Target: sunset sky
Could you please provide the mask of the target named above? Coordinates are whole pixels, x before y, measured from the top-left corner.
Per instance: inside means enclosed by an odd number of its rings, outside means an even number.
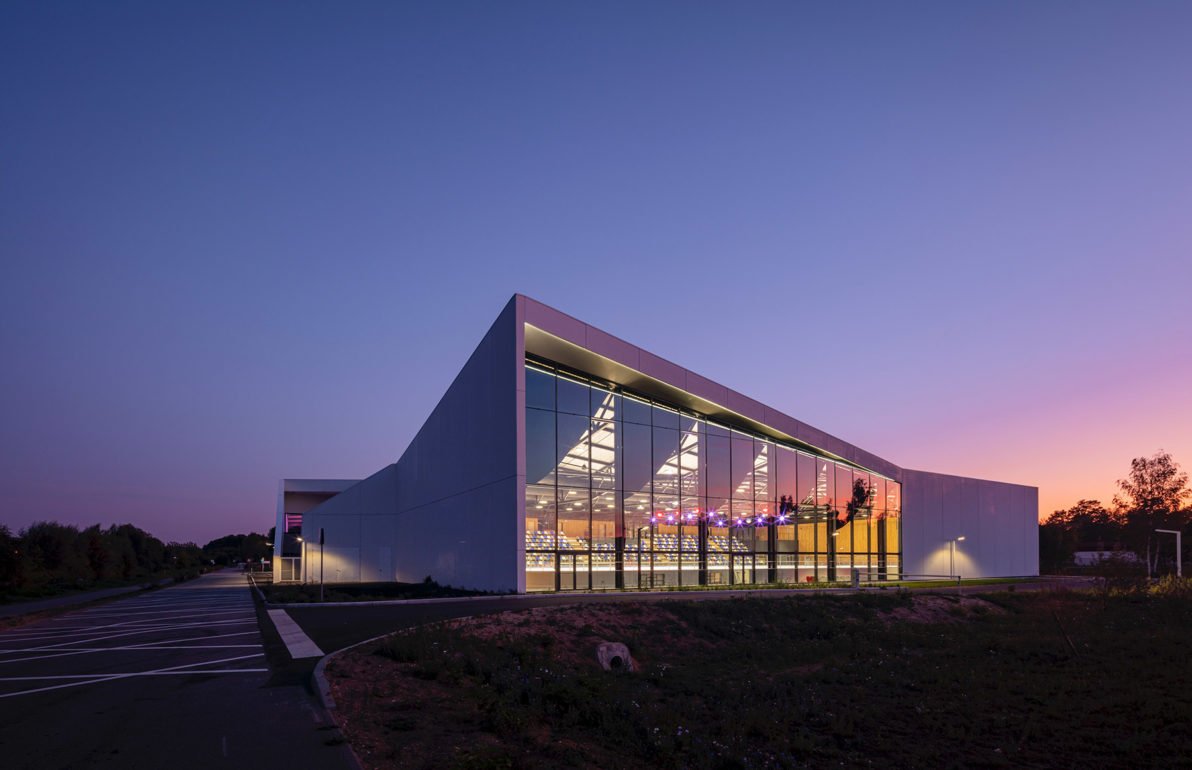
[[[510,295],[523,292],[906,467],[1038,485],[1041,515],[1089,496],[1108,501],[1132,458],[1165,449],[1192,469],[1192,4],[1186,2],[858,3],[8,3],[0,10],[0,521],[16,530],[42,518],[82,524],[132,522],[167,540],[206,540],[272,526],[279,477],[360,478],[397,459]]]

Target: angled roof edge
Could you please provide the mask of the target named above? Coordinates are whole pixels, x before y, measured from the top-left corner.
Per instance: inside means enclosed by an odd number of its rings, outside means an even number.
[[[806,445],[826,454],[900,481],[900,466],[660,357],[529,297],[517,293],[514,298],[522,305],[525,328],[525,351],[589,373],[707,415],[740,425],[780,440]]]
[[[341,492],[360,481],[359,479],[325,479],[303,478],[286,478],[279,480],[280,492],[306,493],[322,493]]]
[[[984,484],[992,484],[1019,488],[1038,492],[1038,486],[1027,484],[974,477],[962,476],[957,474],[945,473],[915,469],[904,468],[903,472],[909,474],[916,474],[935,477],[977,482]]]

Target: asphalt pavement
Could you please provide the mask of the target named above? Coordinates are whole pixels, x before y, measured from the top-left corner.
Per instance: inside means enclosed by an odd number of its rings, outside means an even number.
[[[306,686],[313,661],[292,661],[240,573],[216,572],[189,583],[102,604],[0,632],[0,766],[6,768],[191,768],[234,767],[349,768],[355,766],[341,738]]]

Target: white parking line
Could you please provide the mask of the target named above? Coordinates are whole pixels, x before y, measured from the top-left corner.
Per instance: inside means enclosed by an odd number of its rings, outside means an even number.
[[[245,606],[231,607],[227,605],[213,605],[212,607],[188,608],[148,609],[117,613],[107,613],[103,615],[92,615],[93,618],[128,617],[137,617],[147,615],[180,614],[217,614],[233,612],[248,612],[253,610],[252,606]],[[201,609],[201,613],[194,611]]]
[[[60,648],[75,644],[82,644],[114,638],[139,635],[158,631],[182,629],[209,628],[213,627],[256,624],[256,619],[240,621],[226,620],[212,623],[198,622],[178,624],[168,624],[130,629],[126,628],[120,632],[96,636],[90,636],[46,646],[52,648]]]
[[[194,663],[142,672],[133,672],[114,674],[86,675],[94,677],[85,681],[78,681],[9,693],[0,694],[0,699],[103,682],[145,676],[172,675],[192,675],[234,673],[259,673],[268,671],[268,668],[247,669],[184,670],[200,666],[263,657],[264,652],[250,655],[227,658],[217,660]],[[12,678],[7,680],[1,678],[0,681],[15,681],[28,678]],[[38,679],[45,679],[49,677],[38,677]]]
[[[89,617],[94,617],[104,615],[115,615],[130,611],[155,611],[175,609],[188,609],[212,607],[223,607],[252,606],[252,602],[248,600],[239,600],[235,601],[185,602],[166,602],[150,604],[122,606],[117,606],[77,613]]]
[[[147,645],[106,647],[76,649],[68,652],[59,652],[0,661],[0,665],[5,664],[59,658],[80,654],[122,651],[201,650],[231,649],[238,648],[258,649],[261,645],[253,644],[225,644],[221,645],[192,645],[170,646]]]
[[[14,635],[6,635],[0,636],[0,644],[10,641],[25,641],[41,639],[54,639],[67,638],[73,635],[89,633],[93,634],[101,631],[132,627],[142,627],[147,623],[170,624],[172,618],[146,618],[138,620],[128,620],[123,622],[56,629],[48,629],[36,634]],[[230,611],[226,613],[205,613],[209,614],[227,614],[238,615],[242,617],[255,617],[255,611]],[[202,624],[200,620],[193,624]]]

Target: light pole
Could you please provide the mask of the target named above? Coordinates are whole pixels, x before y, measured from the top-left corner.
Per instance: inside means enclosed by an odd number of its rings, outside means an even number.
[[[1159,533],[1174,534],[1176,538],[1176,553],[1177,577],[1182,578],[1182,536],[1181,532],[1176,530],[1156,529],[1155,531]]]
[[[325,533],[324,528],[320,527],[319,532],[320,560],[320,591],[319,600],[321,604],[324,599],[324,557]]]
[[[949,540],[950,552],[950,577],[959,577],[955,574],[954,559],[956,543],[967,539],[963,534],[957,537]]]

